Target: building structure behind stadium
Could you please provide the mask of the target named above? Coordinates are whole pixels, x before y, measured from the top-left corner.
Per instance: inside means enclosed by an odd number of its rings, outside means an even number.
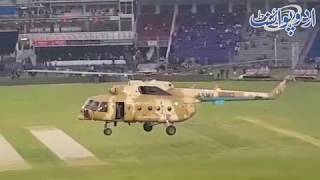
[[[320,56],[320,43],[319,26],[308,29],[298,29],[294,36],[289,38],[284,30],[276,33],[267,32],[260,29],[252,29],[248,24],[248,17],[259,9],[263,11],[291,3],[298,3],[304,8],[314,7],[318,11],[320,7],[320,2],[309,0],[292,1],[270,0],[231,0],[227,1],[217,0],[87,0],[6,0],[0,2],[0,22],[1,38],[5,37],[0,43],[1,49],[6,49],[0,54],[8,54],[12,52],[11,56],[17,62],[27,66],[102,65],[106,67],[122,67],[131,68],[144,63],[154,63],[167,60],[171,65],[186,66],[191,64],[206,65],[237,62],[267,60],[279,60],[279,62],[291,62],[294,57],[300,64],[308,61],[315,62]],[[15,47],[11,51],[9,47]]]

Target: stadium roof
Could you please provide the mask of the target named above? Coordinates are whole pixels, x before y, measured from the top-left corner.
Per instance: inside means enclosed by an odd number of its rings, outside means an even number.
[[[202,3],[200,4],[219,3],[225,3],[229,1],[229,0],[0,0],[0,7],[2,3],[3,4],[9,5],[8,4],[14,5],[15,3],[13,2],[16,2],[16,4],[26,4],[39,2],[40,3],[63,3],[68,2],[68,3],[72,2],[76,3],[87,2],[102,2],[129,1],[137,1],[143,4],[157,4],[155,3],[164,4],[172,4],[176,2],[180,4],[190,4],[193,2]],[[285,3],[292,2],[320,2],[320,0],[269,0],[270,2],[272,1],[287,2]],[[241,3],[249,1],[252,2],[265,2],[265,0],[230,0],[236,3]]]
[[[198,2],[201,3],[212,3],[228,2],[228,0],[137,0],[140,1],[142,3],[147,3],[149,4],[157,2],[162,3],[166,3],[164,4],[170,3],[172,4],[173,2],[186,3]],[[268,1],[272,1],[287,2],[285,3],[292,2],[306,2],[304,1],[311,2],[320,2],[320,0],[270,0]],[[230,0],[236,3],[237,2],[246,2],[247,0]],[[257,1],[261,2],[265,2],[265,0],[249,0],[249,1],[253,2],[257,2]]]
[[[108,2],[121,1],[134,1],[132,0],[16,0],[17,2],[17,4],[22,4],[39,3],[73,3],[90,2],[106,2],[110,1]],[[3,0],[0,0],[1,1]]]
[[[14,6],[17,4],[12,0],[0,0],[0,6]]]

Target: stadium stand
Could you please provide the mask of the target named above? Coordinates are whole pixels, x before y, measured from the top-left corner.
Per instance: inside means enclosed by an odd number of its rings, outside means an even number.
[[[219,12],[211,13],[208,7],[210,6],[198,6],[198,13],[194,13],[187,11],[180,13],[177,19],[177,25],[173,45],[173,56],[177,58],[193,58],[200,64],[205,64],[224,63],[229,62],[233,55],[238,53],[241,38],[240,35],[240,31],[242,27],[242,22],[244,21],[243,16],[237,13]]]
[[[13,53],[15,49],[16,44],[18,40],[18,36],[19,34],[18,30],[14,27],[8,26],[6,22],[0,24],[0,55]],[[2,0],[0,3],[0,19],[15,18],[17,15],[17,8],[13,2],[13,1],[6,0]]]
[[[248,1],[233,1],[219,2],[197,1],[174,2],[170,1],[152,2],[146,0],[130,1],[115,0],[111,1],[84,0],[80,2],[73,0],[41,0],[41,7],[38,0],[21,0],[13,1],[5,0],[0,3],[0,18],[8,20],[0,22],[0,30],[19,30],[19,44],[16,49],[15,57],[17,62],[31,61],[33,66],[38,63],[59,61],[73,64],[67,61],[79,62],[79,60],[88,61],[104,60],[110,62],[114,60],[123,60],[134,64],[163,63],[168,59],[172,66],[191,67],[224,63],[235,63],[260,60],[275,60],[274,33],[268,33],[261,29],[254,30],[247,26],[248,17],[253,12],[275,5],[273,1],[268,2]],[[317,48],[320,37],[313,38],[317,33],[313,30],[298,30],[293,37],[288,38],[286,32],[277,33],[277,40],[278,60],[289,61],[292,57],[292,44],[299,43],[300,59],[309,58],[314,61],[320,58]],[[307,43],[311,48],[305,48]],[[6,1],[6,5],[1,6]]]
[[[314,62],[318,61],[319,57],[320,59],[320,33],[317,33],[316,37],[315,38],[312,46],[308,54],[308,57],[312,59],[308,59],[306,60],[310,62]]]
[[[18,35],[19,35],[18,31],[2,31],[4,32],[0,32],[0,54],[9,54],[14,52],[16,44],[18,40]]]
[[[173,6],[163,6],[159,12],[152,11],[154,6],[143,6],[142,5],[140,14],[138,17],[138,25],[137,30],[139,39],[169,39],[171,24],[173,13]]]
[[[242,32],[243,39],[240,46],[241,50],[237,56],[235,56],[234,61],[239,62],[247,61],[264,60],[275,60],[274,47],[274,39],[276,34],[270,32],[266,32],[263,30],[254,30],[250,27],[246,27],[245,31]],[[278,57],[277,58],[282,61],[288,61],[291,59],[292,43],[299,42],[300,53],[303,51],[302,47],[307,43],[306,41],[311,31],[309,30],[298,30],[293,37],[288,38],[287,32],[279,32],[277,39],[277,48],[278,52],[277,53]]]
[[[132,60],[132,52],[135,36],[133,27],[134,21],[133,2],[108,1],[93,1],[89,0],[81,2],[70,0],[63,1],[45,0],[41,1],[41,6],[37,0],[28,1],[18,0],[15,5],[16,13],[16,17],[11,16],[6,22],[0,21],[0,29],[19,29],[20,32],[19,39],[15,54],[16,61],[22,64],[30,64],[31,66],[60,65],[73,64],[78,63],[79,65],[90,64],[102,65],[123,64],[131,64]],[[99,60],[105,63],[98,63]]]
[[[131,54],[128,56],[132,56],[130,50],[128,47],[124,48],[123,46],[83,46],[79,47],[62,47],[46,48],[42,48],[36,49],[36,53],[40,61],[38,62],[58,61],[62,61],[83,60],[119,60],[124,60],[124,57],[128,55],[126,54]]]

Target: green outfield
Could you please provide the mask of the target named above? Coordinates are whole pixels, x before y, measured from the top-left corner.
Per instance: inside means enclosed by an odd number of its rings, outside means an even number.
[[[0,133],[8,140],[32,168],[23,170],[0,172],[0,180],[67,180],[72,179],[83,180],[106,179],[113,180],[168,179],[249,180],[255,179],[264,180],[320,180],[320,83],[308,83],[297,82],[289,84],[286,92],[279,100],[273,101],[228,102],[223,106],[216,106],[211,103],[202,104],[197,114],[189,121],[177,125],[177,135],[168,137],[163,126],[158,126],[150,133],[144,132],[140,123],[130,126],[123,124],[114,128],[112,136],[108,137],[102,134],[103,123],[96,122],[80,121],[76,119],[79,109],[88,96],[105,93],[111,84],[91,84],[45,85],[0,87]],[[37,139],[25,127],[31,126],[51,126],[61,129],[89,150],[103,163],[99,165],[83,166],[68,166]],[[222,88],[246,90],[270,91],[277,82],[218,82]],[[197,83],[196,87],[213,88],[214,83]],[[178,86],[191,87],[193,83],[177,83]]]

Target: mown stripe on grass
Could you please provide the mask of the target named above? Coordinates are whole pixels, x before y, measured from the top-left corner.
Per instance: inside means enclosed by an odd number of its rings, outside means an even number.
[[[29,168],[29,167],[25,161],[20,155],[8,141],[1,135],[0,136],[0,171],[17,170],[25,169]]]
[[[99,160],[95,157],[95,155],[75,140],[60,129],[52,127],[29,127],[30,132],[41,142],[46,146],[55,154],[62,160],[66,162],[69,165],[83,165],[100,164]]]

